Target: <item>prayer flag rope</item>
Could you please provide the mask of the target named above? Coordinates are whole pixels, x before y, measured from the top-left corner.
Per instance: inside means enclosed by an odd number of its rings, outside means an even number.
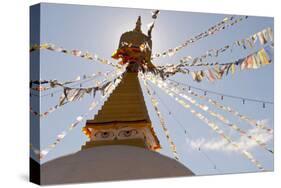
[[[202,63],[203,61],[204,60],[210,57],[217,57],[221,54],[229,50],[232,52],[235,46],[242,47],[242,49],[252,49],[256,43],[257,40],[259,40],[260,44],[263,45],[268,43],[269,42],[273,42],[273,33],[272,28],[268,27],[246,38],[240,40],[236,40],[236,41],[221,48],[217,49],[211,49],[209,50],[204,54],[198,57],[194,58],[190,57],[192,56],[187,56],[180,59],[180,62],[186,66],[193,66],[197,64],[198,63]],[[193,61],[189,64],[186,63],[190,61],[192,60]]]
[[[84,81],[91,80],[99,76],[107,76],[107,75],[112,72],[107,72],[103,73],[101,72],[97,72],[99,73],[94,73],[90,75],[77,76],[76,79],[74,79],[70,81],[60,82],[57,80],[31,80],[30,83],[30,89],[37,91],[44,91],[55,88],[55,87],[59,86],[63,86],[68,85],[70,84],[79,82],[84,83]],[[42,86],[46,84],[50,84],[47,86]],[[33,87],[34,86],[36,87]]]
[[[65,105],[71,102],[76,101],[81,99],[87,94],[93,93],[94,98],[95,97],[96,91],[101,91],[103,96],[107,90],[111,87],[114,82],[122,77],[123,73],[124,73],[125,69],[121,69],[124,71],[122,73],[122,71],[118,69],[111,75],[105,75],[107,76],[103,81],[98,83],[95,87],[85,88],[72,88],[59,84],[57,85],[63,88],[63,93],[60,98],[59,100],[59,104],[56,105],[50,108],[45,112],[41,113],[39,113],[35,111],[30,107],[30,112],[36,116],[38,116],[42,118],[47,116],[51,113]],[[109,81],[109,79],[112,79],[113,77],[114,79]],[[56,85],[56,82],[52,84]]]
[[[176,87],[171,84],[167,84],[162,81],[158,79],[153,78],[149,78],[149,80],[160,88],[161,87],[167,89],[169,88],[173,93],[185,99],[189,102],[197,107],[202,110],[206,112],[210,115],[216,118],[226,125],[228,126],[239,133],[240,135],[245,137],[254,142],[259,146],[269,152],[273,154],[274,153],[273,150],[269,149],[265,142],[263,142],[255,137],[251,135],[250,135],[245,131],[240,128],[235,124],[230,122],[226,117],[218,113],[211,110],[210,110],[209,106],[202,104],[199,103],[195,100],[189,96],[185,94],[180,92],[180,89]]]
[[[189,104],[188,104],[183,100],[175,96],[173,92],[172,91],[168,89],[164,89],[163,87],[158,87],[161,89],[171,97],[185,108],[190,110],[191,113],[201,120],[213,130],[218,134],[225,140],[235,148],[240,151],[243,156],[244,156],[254,164],[259,170],[264,171],[266,171],[265,170],[259,162],[254,157],[250,152],[240,147],[241,146],[234,142],[233,142],[231,138],[226,135],[215,123],[211,121],[202,114],[193,110]]]
[[[56,45],[49,43],[45,43],[38,45],[39,44],[35,44],[31,46],[30,51],[31,52],[39,50],[43,50],[44,49],[56,52],[58,52],[74,56],[93,61],[97,61],[103,64],[105,64],[118,68],[120,68],[121,67],[117,64],[115,64],[106,59],[101,58],[96,54],[88,52],[83,53],[81,50],[74,49],[72,50],[68,50],[61,47],[57,47]]]
[[[144,85],[148,94],[148,95],[150,98],[155,111],[159,119],[160,123],[161,126],[170,145],[170,148],[173,154],[175,159],[178,160],[179,160],[179,158],[178,154],[176,150],[176,146],[171,138],[163,117],[159,109],[158,108],[158,102],[155,97],[151,94],[151,92],[148,87],[146,81],[144,77],[143,78]]]
[[[178,119],[174,117],[173,114],[167,104],[166,105],[163,99],[162,100],[160,96],[156,94],[155,89],[154,91],[152,87],[150,87],[151,90],[153,94],[157,96],[159,100],[159,103],[163,104],[168,112],[175,121],[182,129],[185,136],[187,138],[190,140],[192,140],[192,138],[190,134],[188,134],[188,132],[186,128],[180,123],[180,121],[176,120]],[[215,170],[221,173],[221,171],[217,166],[215,162],[209,157],[201,147],[201,144],[197,146],[197,151],[201,153],[204,158],[212,165]]]
[[[224,63],[217,63],[219,62],[211,63],[204,63],[196,64],[198,63],[183,65],[186,67],[192,67],[196,66],[199,67],[206,66],[204,67],[213,66],[230,65],[234,63],[236,63],[240,61],[245,60],[246,57],[248,61],[244,62],[246,64],[241,64],[241,66],[245,66],[246,67],[241,67],[240,66],[241,70],[246,69],[255,69],[259,68],[262,64],[262,63],[267,64],[269,64],[273,58],[273,51],[274,45],[272,42],[271,44],[266,46],[244,58],[242,58],[234,62]],[[254,56],[254,55],[258,57],[255,57],[255,60],[252,59],[254,58],[250,59],[251,58],[250,56]],[[266,59],[263,57],[267,57]],[[268,61],[270,62],[267,62]]]
[[[88,94],[93,93],[94,98],[95,96],[97,91],[101,91],[103,96],[105,92],[118,78],[122,75],[119,75],[119,76],[115,78],[112,80],[105,79],[99,84],[97,86],[85,88],[77,88],[63,87],[63,93],[60,98],[59,100],[59,104],[60,106],[65,104],[65,103],[74,101],[79,100],[84,97],[85,94]]]
[[[247,16],[245,16],[237,18],[234,20],[232,20],[236,17],[232,16],[229,16],[231,17],[226,17],[221,21],[208,29],[208,30],[201,33],[192,38],[191,38],[183,43],[179,46],[174,48],[169,49],[160,53],[157,53],[152,56],[153,59],[160,57],[171,56],[175,55],[177,52],[190,44],[191,44],[199,40],[214,34],[238,23],[249,17]]]
[[[96,85],[100,85],[101,83],[102,82],[97,80],[95,81],[94,79],[99,76],[102,76],[108,78],[113,77],[110,75],[115,74],[116,76],[116,73],[124,71],[126,66],[125,66],[120,69],[116,69],[111,71],[104,72],[106,73],[98,72],[96,75],[95,73],[91,75],[83,75],[83,80],[79,75],[75,80],[71,81],[60,82],[56,80],[34,80],[30,81],[30,89],[32,90],[41,92],[58,87],[60,87],[60,89],[44,94],[39,93],[39,95],[34,93],[30,93],[30,96],[37,96],[42,97],[49,96],[53,97],[54,94],[60,92],[61,92],[61,87],[62,89],[66,87],[66,85],[72,84],[71,85],[71,87],[79,85],[80,87],[81,88],[82,88],[82,84],[84,84],[91,81],[95,83]],[[43,84],[49,84],[48,86],[44,86]],[[34,84],[35,86],[35,87],[33,86]]]
[[[274,48],[273,44],[269,45],[268,45],[261,49],[247,56],[231,62],[221,64],[217,63],[216,63],[197,64],[193,66],[203,66],[208,68],[206,69],[192,71],[186,68],[185,67],[185,66],[181,64],[173,65],[168,65],[164,67],[158,67],[158,73],[161,78],[166,78],[179,72],[183,73],[184,74],[189,74],[191,75],[193,80],[197,82],[201,82],[206,77],[208,81],[212,82],[216,80],[221,80],[224,75],[227,76],[230,71],[233,75],[239,67],[240,70],[255,69],[257,69],[270,64],[272,62],[273,56],[273,48]]]
[[[35,149],[37,148],[32,147],[32,143],[30,146],[31,146],[31,150],[40,158],[38,159],[42,159],[53,149],[64,139],[66,135],[74,129],[80,123],[85,120],[92,110],[96,108],[99,104],[102,101],[98,101],[97,104],[94,100],[90,106],[87,112],[77,117],[75,122],[74,122],[65,130],[58,134],[56,140],[52,144],[48,145],[45,149],[41,150]],[[106,95],[101,98],[103,99],[109,96],[122,80],[123,74],[122,74],[106,92]]]
[[[214,100],[210,99],[208,99],[209,102],[214,105],[217,106],[217,107],[222,109],[233,114],[233,115],[237,116],[242,120],[246,121],[247,122],[251,125],[259,128],[262,129],[271,134],[273,134],[273,129],[270,128],[265,125],[266,124],[258,123],[257,121],[246,116],[241,114],[237,111],[228,106],[227,107]]]
[[[67,134],[75,128],[78,124],[82,122],[87,115],[96,107],[96,103],[94,102],[93,102],[87,112],[82,115],[77,117],[75,122],[74,122],[65,130],[60,133],[55,137],[57,137],[55,141],[56,142],[54,142],[46,147],[45,149],[40,150],[31,146],[31,149],[39,159],[42,159],[53,149],[64,139]]]
[[[204,91],[204,95],[200,95],[191,90],[191,88],[188,88],[181,86],[181,89],[185,92],[187,91],[188,93],[201,99],[204,99],[208,101],[209,103],[222,110],[230,113],[234,116],[248,123],[248,124],[263,130],[270,134],[273,134],[273,129],[272,129],[268,127],[264,124],[262,123],[258,123],[258,121],[251,118],[247,116],[242,114],[234,109],[228,106],[225,106],[220,103],[217,101],[208,97],[207,96],[207,91]],[[179,84],[183,85],[181,83],[172,81],[171,80],[167,80],[167,82],[174,85],[174,86],[178,86]],[[269,103],[267,102],[262,102],[265,103]],[[224,96],[222,95],[221,95],[222,97]]]
[[[265,171],[265,170],[259,162],[255,159],[251,153],[244,149],[234,142],[232,140],[230,137],[226,136],[224,132],[212,121],[211,121],[202,114],[192,109],[190,105],[188,104],[183,100],[175,96],[173,92],[169,89],[168,88],[164,89],[164,87],[157,85],[157,86],[171,97],[185,108],[190,110],[191,113],[201,120],[206,124],[218,134],[225,140],[235,148],[238,150],[248,159],[259,169],[263,171]],[[147,75],[146,78],[147,78],[150,80]],[[153,83],[152,80],[151,82]]]

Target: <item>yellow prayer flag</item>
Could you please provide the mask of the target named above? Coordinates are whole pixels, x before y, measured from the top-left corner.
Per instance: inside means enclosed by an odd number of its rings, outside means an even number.
[[[234,74],[235,72],[235,63],[232,63],[231,66],[231,73]]]
[[[252,68],[255,69],[259,68],[258,65],[257,61],[256,60],[255,55],[253,55],[251,56],[253,64]]]
[[[258,55],[262,63],[262,64],[267,65],[265,64],[269,64],[269,62],[267,56],[267,55],[264,49],[261,49],[258,53]]]
[[[46,49],[50,46],[49,45],[48,43],[44,43],[40,45],[40,48],[42,49]]]

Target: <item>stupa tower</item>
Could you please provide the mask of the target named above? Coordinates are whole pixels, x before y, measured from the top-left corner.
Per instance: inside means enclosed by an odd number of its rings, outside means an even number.
[[[109,145],[128,145],[146,148],[150,150],[156,150],[160,148],[159,141],[153,129],[147,110],[140,84],[138,77],[138,72],[141,70],[154,67],[150,61],[152,45],[151,35],[145,35],[141,29],[141,17],[138,17],[135,28],[132,31],[126,32],[121,36],[118,49],[111,57],[123,60],[119,63],[124,66],[128,64],[122,80],[104,104],[95,117],[87,121],[83,130],[90,140],[81,148],[84,149],[100,146]]]

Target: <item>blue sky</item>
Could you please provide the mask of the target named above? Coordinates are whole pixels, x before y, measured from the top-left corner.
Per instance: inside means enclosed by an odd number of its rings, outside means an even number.
[[[117,48],[120,36],[123,32],[133,29],[138,16],[142,15],[142,31],[147,32],[147,25],[152,21],[150,11],[151,10],[70,5],[50,4],[42,4],[41,11],[41,43],[48,42],[69,49],[77,49],[96,53],[101,57],[109,59],[113,51]],[[238,152],[226,151],[222,148],[218,150],[203,150],[216,165],[218,170],[214,168],[202,153],[192,147],[190,142],[199,140],[212,141],[219,141],[220,137],[206,125],[158,89],[154,88],[156,92],[170,109],[173,113],[170,116],[164,105],[160,102],[159,107],[164,116],[172,138],[176,144],[181,161],[185,165],[198,175],[225,173],[250,172],[256,171],[256,167]],[[153,44],[153,52],[159,52],[178,45],[191,37],[204,31],[214,24],[222,20],[227,15],[169,11],[161,11],[157,20],[152,34]],[[198,83],[191,80],[189,76],[181,74],[175,75],[173,79],[198,87],[228,94],[269,101],[273,101],[273,64],[257,70],[250,70],[238,72],[213,83],[205,81]],[[231,43],[236,40],[247,37],[267,27],[273,27],[273,18],[251,16],[246,20],[215,35],[206,38],[197,42],[182,50],[175,56],[155,59],[154,63],[158,65],[164,65],[168,63],[178,63],[180,58],[189,55],[193,57],[201,55],[211,48],[219,48]],[[80,58],[49,51],[41,51],[40,62],[41,79],[71,80],[80,75],[113,70],[110,66],[90,62]],[[92,96],[86,96],[83,100],[69,104],[51,114],[47,117],[41,119],[40,132],[40,147],[44,148],[56,139],[56,135],[67,128],[80,115],[86,112],[93,98]],[[242,101],[226,98],[222,103],[230,106],[242,113],[257,120],[266,120],[269,127],[273,127],[273,105],[268,105],[264,109],[260,103],[247,102],[243,106]],[[63,141],[42,160],[43,163],[55,158],[78,151],[87,140],[81,130],[85,123],[81,123],[77,128],[68,134]],[[161,154],[172,157],[167,141],[160,126],[159,122],[148,97],[144,92],[146,102],[150,116],[162,147]],[[273,155],[258,147],[249,149],[268,171],[273,169]],[[222,63],[238,59],[257,50],[262,46],[256,45],[254,49],[245,50],[236,48],[232,53],[226,53],[215,60]],[[42,97],[40,101],[42,112],[58,103],[59,93],[51,97]],[[252,127],[228,114],[215,109],[211,109],[221,113],[246,130],[250,130]],[[239,135],[234,132],[226,126],[217,122],[222,129],[235,140],[239,140]],[[179,123],[185,127],[192,138],[186,138]],[[268,145],[273,148],[273,141],[269,140]],[[219,96],[209,95],[211,97],[219,100]],[[94,110],[90,118],[98,111]],[[88,83],[89,87],[94,83]]]

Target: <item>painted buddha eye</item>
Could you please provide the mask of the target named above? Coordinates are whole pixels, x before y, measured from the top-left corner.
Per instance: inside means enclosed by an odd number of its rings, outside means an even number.
[[[138,132],[136,129],[131,129],[133,130],[124,130],[119,132],[118,136],[121,137],[129,137],[134,136],[139,133]]]
[[[110,138],[114,136],[114,133],[109,131],[100,131],[96,133],[95,132],[95,137],[100,138],[104,138],[102,139],[109,138]]]

